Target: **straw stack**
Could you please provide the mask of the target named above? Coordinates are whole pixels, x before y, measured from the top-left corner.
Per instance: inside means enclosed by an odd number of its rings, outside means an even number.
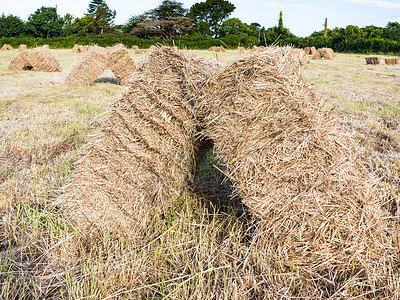
[[[111,70],[121,85],[125,85],[135,69],[136,69],[136,66],[128,51],[121,43],[115,46],[108,49],[109,65]]]
[[[20,44],[18,50],[21,51],[27,50],[27,45],[24,44]]]
[[[14,50],[14,49],[11,45],[5,44],[4,44],[1,49],[2,51],[9,50]]]
[[[304,53],[305,51],[306,55],[314,55],[317,51],[315,47],[313,46],[311,47],[305,47],[304,49]]]
[[[46,72],[61,72],[61,68],[58,62],[47,48],[43,47],[40,47],[32,49],[23,51],[12,61],[8,67],[9,70],[19,71],[26,70],[32,70]]]
[[[73,49],[72,47],[72,52],[75,53],[79,53],[79,44],[74,44]]]
[[[331,48],[320,48],[313,54],[312,59],[324,59],[331,60],[337,56]]]
[[[61,68],[58,62],[55,58],[50,52],[48,47],[42,46],[44,47],[40,47],[29,50],[27,50],[27,58],[30,65],[32,65],[32,66],[35,71],[50,72],[61,72]]]
[[[79,62],[73,67],[71,71],[68,75],[65,81],[67,85],[89,85],[93,84],[96,79],[107,69],[108,65],[108,53],[107,49],[98,46],[94,46],[89,52],[85,54]]]
[[[245,48],[240,46],[238,48],[238,53],[242,55],[246,54],[245,53]]]
[[[388,281],[398,260],[393,241],[397,234],[390,226],[375,194],[374,181],[359,159],[356,147],[351,139],[340,131],[331,113],[325,110],[321,100],[303,78],[300,66],[293,57],[291,47],[275,48],[271,47],[259,53],[232,63],[210,80],[204,91],[203,101],[196,108],[206,129],[204,134],[215,143],[221,161],[227,168],[227,176],[232,180],[236,192],[259,220],[262,228],[258,241],[268,256],[276,259],[284,272],[295,269],[301,278],[305,288],[321,291],[327,298],[339,291],[346,294],[346,288],[350,287],[347,296],[351,295],[352,289],[369,290],[388,286]]]
[[[395,65],[399,64],[399,57],[386,57],[384,58],[386,65]]]
[[[206,81],[202,77],[211,73],[206,63],[202,64],[201,60],[167,47],[152,49],[139,66],[122,97],[114,104],[107,121],[101,132],[88,146],[88,154],[84,157],[74,173],[72,184],[68,186],[65,194],[56,201],[63,206],[77,227],[84,229],[92,226],[117,232],[123,230],[133,235],[140,234],[152,217],[161,211],[180,195],[187,182],[191,180],[194,169],[197,144],[195,137],[197,125],[191,98],[187,90],[200,89],[198,85]]]
[[[28,59],[28,55],[27,51],[22,51],[20,54],[15,57],[9,65],[8,68],[11,71],[18,71],[29,70],[33,69],[32,65],[29,63]]]

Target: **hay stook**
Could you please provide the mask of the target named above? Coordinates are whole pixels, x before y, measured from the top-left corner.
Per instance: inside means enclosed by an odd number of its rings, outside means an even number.
[[[55,58],[51,53],[48,48],[42,47],[32,49],[28,50],[21,51],[18,56],[9,64],[8,69],[15,71],[32,70],[46,72],[61,72],[61,68],[58,62]]]
[[[191,179],[194,172],[196,150],[198,146],[197,135],[197,122],[189,90],[196,90],[211,72],[209,65],[194,57],[168,47],[156,48],[152,49],[144,58],[121,98],[115,102],[106,123],[101,132],[88,146],[88,154],[84,157],[73,175],[72,185],[68,186],[65,194],[58,198],[57,203],[64,207],[76,226],[83,229],[93,227],[116,232],[123,230],[135,236],[141,233],[156,214],[163,211],[171,202],[179,196],[182,190]]]
[[[305,81],[291,48],[270,47],[248,58],[244,58],[230,64],[216,76],[210,79],[197,110],[206,129],[204,134],[214,142],[220,160],[228,170],[226,175],[232,180],[236,193],[260,221],[260,231],[257,243],[266,250],[268,257],[278,257],[281,265],[296,267],[296,274],[300,274],[304,289],[325,291],[327,297],[332,296],[339,289],[346,293],[345,287],[372,289],[389,286],[387,274],[393,272],[392,265],[398,263],[394,240],[398,234],[387,220],[389,216],[381,209],[379,196],[374,187],[375,182],[360,160],[357,149],[351,138],[340,131],[332,114],[324,109],[320,98]]]

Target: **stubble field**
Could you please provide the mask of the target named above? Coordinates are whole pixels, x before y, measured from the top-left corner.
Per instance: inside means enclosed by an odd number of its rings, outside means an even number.
[[[125,88],[116,84],[111,72],[104,73],[92,87],[69,87],[64,85],[64,81],[72,66],[83,55],[73,53],[69,50],[51,50],[63,69],[62,73],[20,72],[8,72],[7,67],[18,51],[0,51],[0,299],[58,298],[78,299],[258,299],[300,297],[324,297],[327,293],[339,298],[344,289],[335,289],[327,284],[327,291],[305,291],[296,266],[286,265],[268,256],[267,251],[257,248],[252,239],[258,234],[257,226],[239,199],[229,199],[229,184],[214,165],[219,166],[211,151],[205,161],[199,168],[195,184],[173,203],[168,212],[154,222],[145,233],[141,245],[134,243],[122,232],[118,238],[106,232],[97,236],[75,231],[54,201],[63,191],[77,163],[86,151],[85,144],[100,128],[113,102]],[[351,134],[357,140],[363,160],[370,172],[380,179],[379,188],[385,199],[384,206],[394,215],[399,215],[400,189],[400,66],[370,66],[365,64],[364,55],[340,54],[334,61],[312,61],[304,70],[305,76],[321,95],[326,107],[333,110],[342,129]],[[201,57],[227,62],[239,56],[233,51],[215,54],[205,51],[194,51]],[[353,290],[354,297],[389,297],[383,290],[371,291]],[[136,61],[142,57],[131,53]]]

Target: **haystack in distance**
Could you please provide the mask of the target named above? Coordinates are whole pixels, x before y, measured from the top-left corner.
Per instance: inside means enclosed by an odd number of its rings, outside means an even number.
[[[189,90],[195,90],[197,84],[206,81],[201,76],[207,76],[211,73],[207,64],[188,54],[166,47],[152,49],[144,58],[132,77],[129,86],[119,100],[115,102],[106,123],[101,132],[89,146],[89,152],[74,172],[72,184],[68,187],[66,193],[58,199],[76,225],[83,229],[93,226],[114,231],[123,230],[130,233],[134,236],[146,228],[146,224],[160,211],[164,209],[179,196],[182,189],[194,174],[195,154],[198,144],[196,140],[196,130],[197,122]],[[105,49],[98,49],[93,54],[104,56]]]
[[[22,51],[27,50],[27,45],[23,44],[20,44],[18,48],[19,51]]]
[[[367,64],[378,65],[394,65],[399,64],[399,58],[397,57],[388,57],[377,55],[373,56],[369,56],[365,57],[366,62]]]
[[[15,49],[11,46],[12,45],[4,44],[1,49],[3,51],[9,50],[13,50]]]
[[[121,44],[119,44],[113,47],[109,47],[105,48],[96,46],[92,47],[90,51],[74,66],[65,81],[67,85],[92,85],[97,78],[108,68],[110,68],[121,85],[127,84],[130,76],[136,68],[134,61],[129,54],[128,50]]]
[[[336,56],[336,55],[333,50],[334,49],[328,48],[320,48],[313,54],[312,59],[316,60],[318,59],[322,59],[331,60],[335,58]]]
[[[303,77],[300,66],[291,54],[292,48],[271,47],[252,56],[233,62],[216,76],[211,78],[200,97],[202,101],[196,109],[200,114],[206,135],[215,145],[219,158],[226,168],[228,176],[233,183],[236,193],[260,221],[260,234],[257,242],[269,257],[275,258],[289,271],[289,266],[294,266],[302,281],[303,289],[324,291],[324,298],[331,296],[341,289],[350,286],[346,299],[350,297],[353,289],[389,287],[391,281],[386,274],[392,274],[398,261],[397,237],[399,232],[388,220],[390,215],[382,210],[379,196],[374,186],[375,182],[359,158],[357,148],[351,138],[340,131],[333,115],[323,107],[323,102]],[[327,289],[327,281],[333,286]]]
[[[18,56],[12,61],[8,67],[9,70],[16,71],[30,70],[46,72],[61,72],[61,68],[58,62],[55,58],[51,53],[49,49],[43,46],[44,47],[40,47],[20,52]]]
[[[305,54],[308,55],[314,55],[317,51],[315,47],[313,46],[311,47],[305,47],[304,50]]]
[[[222,46],[213,46],[209,48],[208,51],[219,52],[227,52],[225,48]]]
[[[87,45],[83,45],[75,44],[73,47],[72,52],[75,53],[84,53],[89,51],[91,47]]]

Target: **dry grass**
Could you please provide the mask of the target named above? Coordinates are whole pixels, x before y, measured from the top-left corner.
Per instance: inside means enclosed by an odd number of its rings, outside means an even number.
[[[2,218],[0,230],[0,298],[9,299],[56,298],[133,299],[269,299],[298,297],[313,298],[326,297],[318,290],[310,291],[302,286],[304,278],[296,264],[287,264],[276,254],[271,255],[266,248],[257,246],[257,228],[239,198],[230,199],[225,193],[229,193],[229,184],[222,183],[224,190],[202,195],[190,187],[184,188],[180,197],[169,203],[162,213],[150,221],[146,231],[140,233],[140,243],[122,232],[117,236],[107,231],[89,234],[78,230],[69,223],[58,207],[51,206],[75,168],[77,161],[87,153],[86,143],[91,135],[97,134],[108,117],[107,110],[122,91],[122,86],[99,82],[89,87],[68,87],[63,85],[64,79],[79,56],[68,50],[51,50],[63,69],[61,73],[22,72],[10,73],[6,68],[16,53],[5,51],[0,53],[0,156],[8,163],[0,166],[0,214]],[[333,107],[343,129],[357,137],[364,162],[371,172],[383,179],[379,189],[387,195],[386,206],[396,212],[395,196],[399,194],[399,127],[400,111],[398,107],[400,90],[397,81],[400,75],[399,66],[366,66],[363,56],[339,55],[335,61],[322,60],[314,61],[305,68],[306,76],[323,95],[329,109]],[[211,149],[198,170],[198,179],[194,182],[205,184],[227,180],[213,165],[225,172],[215,159],[215,152]],[[398,298],[398,286],[387,289],[361,290],[353,289],[345,292],[359,298]],[[195,51],[205,57],[228,63],[238,57],[236,51],[218,53]],[[343,290],[337,290],[336,298],[343,298]],[[129,50],[135,60],[142,57]],[[221,186],[213,184],[217,191]],[[332,290],[328,282],[325,288]],[[206,185],[205,192],[211,190]]]

